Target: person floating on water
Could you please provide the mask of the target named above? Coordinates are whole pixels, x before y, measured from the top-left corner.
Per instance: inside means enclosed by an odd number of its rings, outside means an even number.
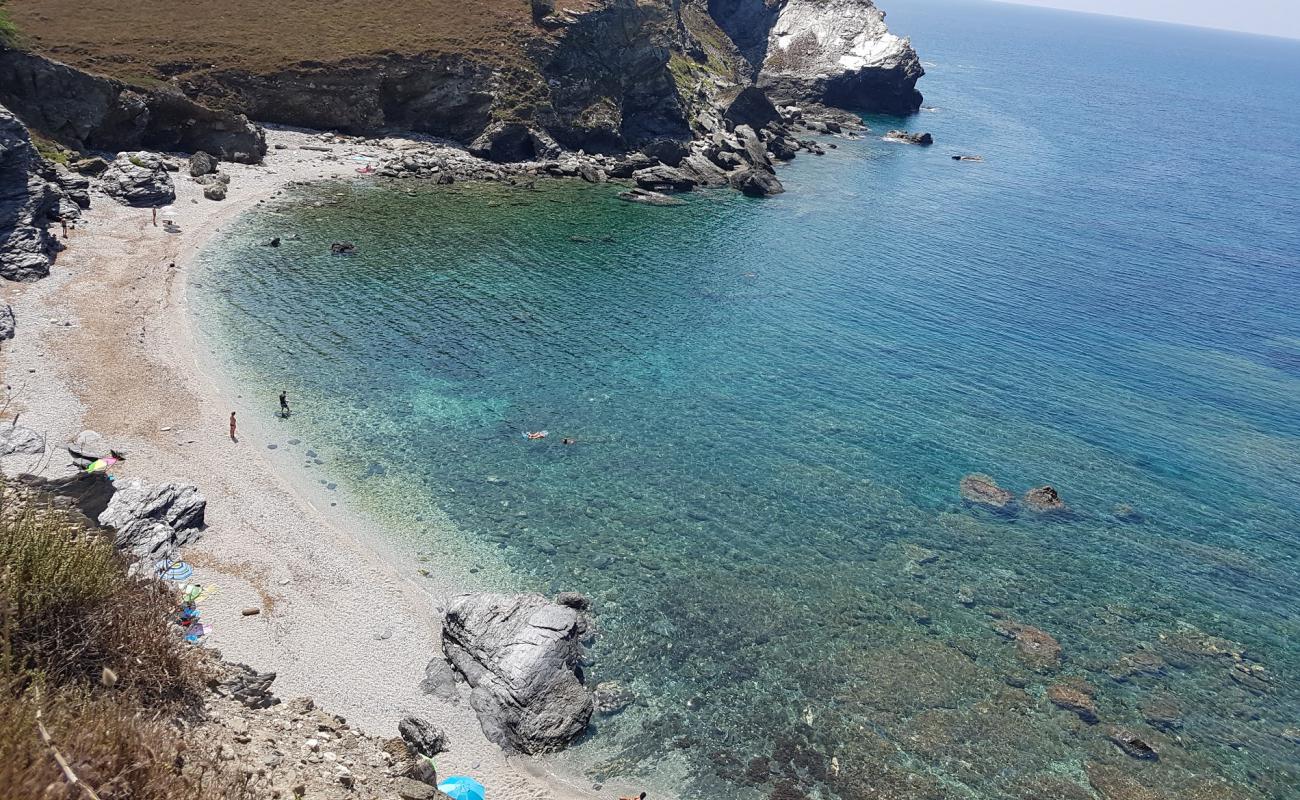
[[[647,793],[643,791],[636,797],[620,797],[619,800],[646,800]]]
[[[524,435],[526,439],[533,440],[545,439],[548,435],[548,431],[542,430],[543,431],[527,432]]]
[[[291,412],[287,400],[287,390],[282,390],[279,400],[282,418],[288,418]]]
[[[229,434],[232,441],[237,442],[237,433],[236,412],[232,411],[230,414],[229,423]]]

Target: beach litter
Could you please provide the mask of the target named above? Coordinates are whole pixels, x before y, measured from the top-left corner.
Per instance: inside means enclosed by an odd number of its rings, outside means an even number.
[[[451,776],[438,783],[437,789],[447,795],[454,800],[484,800],[486,791],[484,786],[475,779],[464,776]]]

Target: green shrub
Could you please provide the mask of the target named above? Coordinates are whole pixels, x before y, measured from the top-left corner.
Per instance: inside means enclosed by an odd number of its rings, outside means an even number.
[[[0,7],[0,46],[11,46],[16,44],[18,40],[18,32],[16,27],[9,17],[3,7]],[[4,5],[0,2],[0,6]]]

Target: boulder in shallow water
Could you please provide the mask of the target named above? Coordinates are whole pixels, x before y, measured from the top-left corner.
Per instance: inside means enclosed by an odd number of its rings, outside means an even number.
[[[911,132],[903,130],[891,130],[886,133],[884,138],[893,141],[926,146],[933,144],[933,138],[931,134],[927,132]]]
[[[1034,626],[1008,620],[1000,620],[994,624],[994,629],[998,634],[1015,643],[1017,655],[1025,664],[1038,671],[1052,670],[1060,667],[1062,658],[1062,649],[1058,641],[1048,633]]]
[[[591,693],[583,684],[579,663],[583,653],[582,642],[593,626],[585,613],[534,594],[511,595],[484,593],[456,596],[444,616],[442,643],[445,657],[472,687],[471,703],[488,738],[504,748],[534,754],[560,750],[585,731],[594,709]]]
[[[1009,491],[999,486],[992,477],[981,473],[973,473],[963,477],[959,484],[959,491],[963,500],[969,503],[986,506],[996,510],[1002,510],[1008,507],[1014,500],[1014,495]]]
[[[1028,490],[1023,497],[1022,502],[1026,508],[1037,513],[1060,513],[1067,512],[1068,508],[1054,488],[1049,485],[1045,485]]]
[[[743,194],[752,197],[768,197],[784,192],[784,187],[774,174],[768,170],[756,168],[742,170],[732,175],[730,179],[732,185]]]
[[[1057,707],[1075,714],[1085,723],[1094,724],[1099,721],[1095,702],[1090,693],[1077,686],[1073,686],[1065,684],[1055,684],[1046,690],[1047,697]]]
[[[1154,747],[1142,738],[1133,730],[1124,726],[1112,725],[1107,728],[1106,732],[1111,741],[1123,752],[1133,758],[1144,760],[1158,760],[1158,753]]]
[[[638,188],[634,188],[617,194],[618,198],[625,201],[650,205],[665,206],[684,205],[686,201],[661,193]]]

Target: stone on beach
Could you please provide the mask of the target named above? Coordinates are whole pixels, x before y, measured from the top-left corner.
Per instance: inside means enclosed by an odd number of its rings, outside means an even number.
[[[218,171],[218,160],[211,155],[203,151],[198,151],[191,155],[188,161],[190,175],[195,178]]]
[[[410,750],[417,755],[428,757],[433,757],[447,750],[447,736],[444,731],[423,718],[412,716],[406,716],[398,724],[399,734]]]
[[[582,641],[591,631],[591,622],[585,613],[534,594],[509,595],[487,593],[458,595],[444,615],[442,644],[445,657],[472,688],[471,703],[488,738],[504,748],[532,754],[559,750],[585,731],[593,711],[592,693],[583,685],[579,663],[583,653]]]
[[[0,427],[0,455],[12,455],[16,454],[31,455],[38,455],[44,453],[46,445],[45,437],[33,429],[17,425],[12,421]]]
[[[123,451],[112,448],[104,437],[96,431],[88,430],[80,432],[73,441],[65,446],[72,458],[72,463],[79,467],[86,467],[97,460],[116,455],[120,458],[124,455]]]
[[[115,529],[117,548],[143,558],[167,559],[173,557],[177,548],[194,540],[203,526],[206,500],[196,487],[172,483],[150,484],[137,478],[117,486],[106,508],[98,517],[99,524]]]
[[[160,206],[174,202],[176,196],[173,182],[163,158],[155,153],[142,151],[121,153],[99,177],[99,189],[123,204],[135,206]]]

